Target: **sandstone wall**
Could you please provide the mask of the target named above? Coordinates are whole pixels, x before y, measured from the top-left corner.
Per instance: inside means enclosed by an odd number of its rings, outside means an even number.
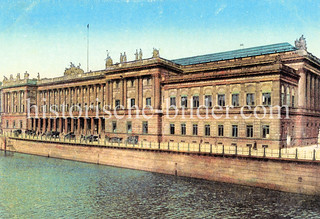
[[[320,195],[320,161],[294,161],[273,159],[237,157],[227,157],[185,153],[162,152],[151,150],[104,148],[105,147],[80,146],[63,143],[56,143],[41,142],[11,139],[7,139],[7,150],[15,151],[25,153],[73,160],[107,165],[161,173],[182,176],[198,178],[216,181],[232,183],[265,188],[289,192],[316,195]]]

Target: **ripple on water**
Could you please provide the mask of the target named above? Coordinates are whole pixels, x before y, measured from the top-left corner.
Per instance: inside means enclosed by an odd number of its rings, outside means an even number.
[[[182,218],[207,218],[211,217],[222,218],[319,218],[320,214],[319,198],[311,196],[284,193],[275,191],[188,178],[171,176],[147,172],[110,167],[21,154],[16,154],[10,157],[5,157],[0,151],[0,218],[61,218],[103,218],[107,217],[116,218]]]

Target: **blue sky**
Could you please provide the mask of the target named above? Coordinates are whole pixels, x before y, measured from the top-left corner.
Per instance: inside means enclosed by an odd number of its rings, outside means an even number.
[[[113,0],[73,1],[10,1],[2,0],[0,4],[0,76],[14,74],[29,71],[34,78],[38,71],[44,77],[61,76],[70,62],[80,63],[86,71],[86,48],[87,24],[90,24],[90,70],[98,70],[103,69],[107,49],[115,62],[119,61],[120,52],[126,51],[128,60],[132,60],[136,49],[142,48],[144,58],[151,57],[153,47],[160,49],[160,55],[165,58],[171,59],[237,49],[243,44],[248,47],[284,42],[293,44],[294,40],[304,34],[307,40],[308,50],[320,58],[320,1],[297,0],[279,1],[272,0],[248,1],[172,0],[137,0],[117,1]]]

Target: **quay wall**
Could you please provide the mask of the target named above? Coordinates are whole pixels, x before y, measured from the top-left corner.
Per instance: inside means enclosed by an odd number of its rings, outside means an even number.
[[[6,144],[6,150],[36,155],[66,159],[84,162],[141,170],[173,175],[196,178],[238,184],[288,192],[312,195],[320,195],[320,161],[315,161],[291,160],[271,158],[258,158],[242,156],[220,156],[211,154],[172,152],[153,150],[119,148],[77,145],[71,143],[49,142],[21,139],[6,137],[0,137],[0,149],[3,150]]]

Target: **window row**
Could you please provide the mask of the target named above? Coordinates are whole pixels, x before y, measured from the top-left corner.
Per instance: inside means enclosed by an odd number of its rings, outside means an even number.
[[[74,111],[79,111],[79,109],[83,110],[84,111],[87,109],[93,111],[98,107],[99,110],[102,110],[103,108],[102,104],[99,101],[96,106],[95,103],[91,103],[91,104],[89,107],[86,102],[83,107],[81,104],[74,104],[70,106],[69,104],[61,105],[60,104],[60,108],[58,105],[44,105],[38,110],[43,113],[43,109],[46,109],[46,112],[49,112],[49,109],[53,110],[57,112],[67,111],[68,112],[69,110]],[[133,108],[137,105],[136,104],[135,98],[130,98],[129,101],[129,107],[127,108]],[[149,98],[145,98],[145,106],[151,106],[151,97],[147,97]],[[121,101],[118,99],[116,99],[114,103],[115,104],[115,108],[119,108],[121,105]],[[37,107],[34,105],[32,105],[32,107]]]
[[[255,93],[247,93],[246,96],[246,105],[252,106],[256,105],[255,98]],[[267,92],[268,93],[262,93],[262,105],[269,106],[271,105],[271,93]],[[232,106],[236,106],[234,107],[240,106],[240,98],[239,93],[235,94],[231,94],[231,102]],[[200,106],[200,100],[198,95],[195,95],[190,99],[191,103],[190,102],[190,107],[197,108]],[[224,94],[217,94],[217,105],[220,106],[225,106],[226,104],[226,95]],[[212,107],[213,106],[212,95],[205,95],[204,98],[204,106],[208,107]],[[187,108],[188,106],[188,97],[186,96],[181,96],[181,100],[180,98],[182,108]],[[170,106],[177,106],[176,97],[171,95],[170,100]]]
[[[147,121],[143,121],[142,124],[142,133],[144,134],[148,134],[148,123]],[[132,133],[132,123],[133,122],[129,121],[127,123],[127,130],[126,130],[128,134]],[[112,130],[110,130],[114,133],[117,133],[117,121],[113,121],[112,124]]]
[[[262,125],[262,138],[269,138],[270,129],[269,125]],[[246,125],[246,137],[250,138],[254,137],[254,132],[253,125]],[[238,125],[232,125],[231,130],[231,137],[239,137]],[[225,131],[224,125],[218,125],[217,128],[217,136],[221,137],[225,136],[224,129]],[[204,136],[211,136],[211,125],[207,124],[205,125],[204,126]],[[171,123],[169,132],[172,136],[179,133],[176,133],[176,128],[175,124]],[[192,124],[192,135],[197,136],[198,134],[198,124]],[[185,135],[187,134],[186,130],[186,124],[182,122],[180,130],[180,135]]]
[[[15,120],[14,122],[13,120],[12,124],[12,128],[18,128],[22,129],[23,127],[23,122],[21,119],[17,125]],[[10,128],[9,126],[9,122],[7,119],[6,121],[6,128]]]

